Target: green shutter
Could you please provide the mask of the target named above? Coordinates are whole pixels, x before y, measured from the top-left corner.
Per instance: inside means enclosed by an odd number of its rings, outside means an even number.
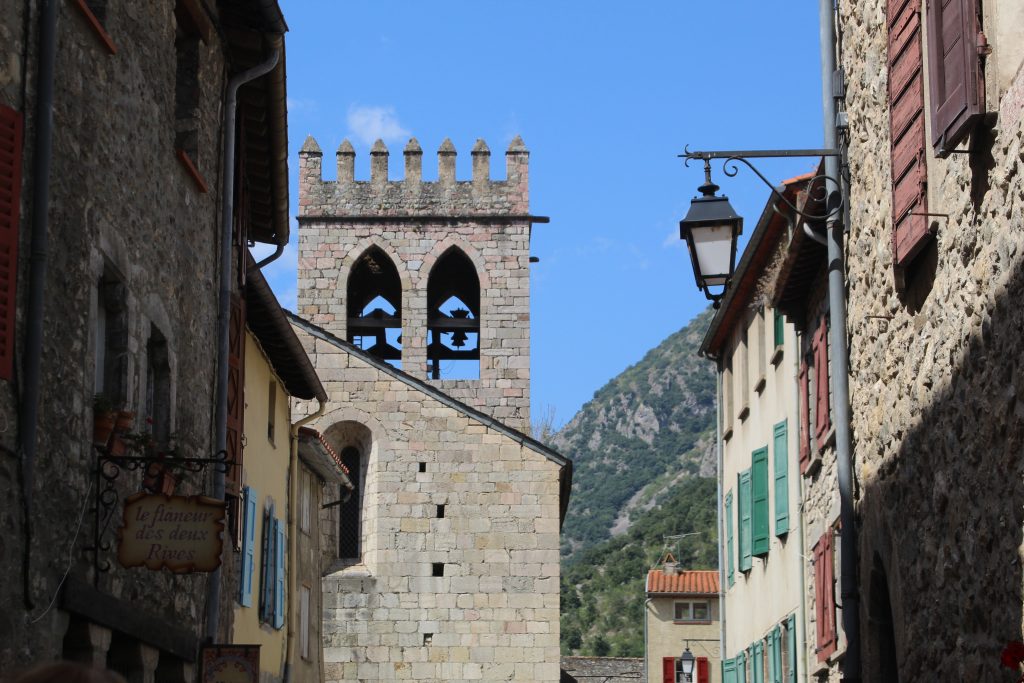
[[[740,652],[734,660],[736,665],[737,683],[747,683],[746,672],[746,656],[744,652]]]
[[[798,679],[797,674],[797,639],[795,615],[790,615],[787,619],[786,623],[788,652],[785,654],[788,658],[788,681],[785,683],[796,683]]]
[[[783,670],[782,662],[783,658],[781,639],[781,625],[777,625],[769,635],[770,656],[771,660],[769,665],[771,673],[770,679],[770,683],[784,683],[782,678]]]
[[[732,659],[727,659],[722,662],[722,679],[723,683],[737,683],[736,661]]]
[[[777,675],[775,667],[775,643],[772,632],[769,632],[766,638],[766,652],[767,674],[767,683],[778,683],[777,679]]]
[[[739,567],[740,571],[749,571],[752,565],[751,544],[751,473],[749,469],[738,474],[738,488],[739,492],[738,509],[738,531]]]
[[[768,451],[767,446],[753,451],[752,458],[751,478],[752,482],[752,554],[756,556],[768,555],[770,532],[768,498]]]
[[[758,641],[751,646],[751,666],[752,670],[751,683],[764,683],[763,647],[762,641]]]
[[[776,347],[784,345],[784,318],[778,309],[773,309],[774,321],[774,344]]]
[[[725,495],[724,512],[726,531],[726,558],[727,580],[729,587],[733,586],[735,581],[734,572],[734,542],[732,493],[731,491]]]
[[[787,534],[789,530],[789,503],[788,480],[788,436],[787,421],[782,421],[774,426],[774,500],[775,522],[775,536],[781,536]]]

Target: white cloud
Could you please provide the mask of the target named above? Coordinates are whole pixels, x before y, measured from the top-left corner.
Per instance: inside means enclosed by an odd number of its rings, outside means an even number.
[[[662,248],[671,249],[681,248],[684,243],[680,238],[678,230],[671,230],[666,236],[662,243]]]
[[[410,132],[401,125],[393,107],[387,106],[353,106],[348,109],[347,122],[350,132],[355,139],[369,145],[379,138],[385,141],[397,141],[409,136]]]
[[[317,110],[317,104],[315,100],[309,99],[304,99],[288,97],[287,100],[287,109],[291,112],[312,112]]]

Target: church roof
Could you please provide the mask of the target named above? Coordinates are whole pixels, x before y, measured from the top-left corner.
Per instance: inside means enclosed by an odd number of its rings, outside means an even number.
[[[504,435],[508,438],[556,463],[560,468],[560,520],[564,521],[570,495],[573,465],[571,460],[539,441],[505,424],[491,416],[452,397],[438,388],[395,367],[290,311],[284,310],[285,314],[293,325],[314,337],[341,349],[382,372],[430,396],[441,403]]]

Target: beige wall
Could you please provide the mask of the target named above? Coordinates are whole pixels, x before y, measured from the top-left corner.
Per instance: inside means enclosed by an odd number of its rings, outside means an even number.
[[[245,353],[245,393],[243,475],[243,485],[253,487],[257,494],[252,607],[240,606],[235,595],[234,612],[233,643],[260,644],[261,681],[280,680],[284,668],[286,628],[277,629],[259,620],[260,571],[263,549],[264,509],[273,501],[275,508],[275,517],[287,524],[288,486],[288,465],[290,454],[290,405],[284,387],[274,374],[269,362],[255,338],[247,331]],[[268,439],[269,390],[272,381],[276,384],[274,440]],[[286,606],[291,605],[293,597],[285,592]]]
[[[802,637],[802,619],[800,615],[801,563],[800,485],[796,377],[799,364],[796,332],[792,325],[784,325],[784,342],[780,353],[774,346],[773,310],[764,308],[764,345],[758,330],[758,314],[750,309],[741,319],[723,351],[723,360],[731,354],[733,373],[725,375],[723,381],[732,380],[731,395],[733,402],[731,423],[721,425],[723,434],[732,433],[723,443],[722,480],[723,516],[726,493],[732,493],[732,509],[733,549],[734,585],[729,586],[726,567],[722,568],[721,579],[725,594],[725,638],[723,658],[732,658],[766,635],[791,614],[798,613],[797,628]],[[766,557],[752,557],[752,568],[747,572],[739,572],[738,473],[751,468],[753,450],[768,446],[769,553]],[[774,475],[774,426],[783,421],[787,422],[788,460],[789,534],[776,536]],[[747,327],[747,345],[742,344],[742,327]],[[727,550],[724,532],[721,539],[724,558]],[[741,419],[743,406],[749,408],[749,414]],[[719,411],[722,420],[728,411]]]
[[[644,606],[647,632],[646,665],[648,683],[662,683],[662,661],[665,656],[678,657],[687,645],[695,657],[708,657],[711,683],[721,683],[721,669],[719,651],[720,620],[718,597],[711,595],[671,596],[649,598]],[[674,605],[676,601],[707,601],[711,619],[708,623],[674,623]],[[695,670],[693,683],[697,683]]]

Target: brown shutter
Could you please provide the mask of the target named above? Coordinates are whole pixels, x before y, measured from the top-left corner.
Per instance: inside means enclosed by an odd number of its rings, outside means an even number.
[[[237,497],[240,492],[243,456],[244,377],[245,319],[244,301],[238,293],[232,294],[230,318],[229,343],[227,428],[227,460],[236,464],[229,469],[226,481],[226,490],[228,494]]]
[[[798,378],[799,404],[799,432],[800,448],[799,453],[801,473],[806,473],[810,463],[810,438],[809,415],[809,388],[808,365],[806,358],[801,361]]]
[[[825,317],[823,316],[817,330],[815,331],[812,344],[814,353],[815,375],[816,418],[815,435],[819,442],[818,446],[822,446],[821,441],[828,431],[830,426],[829,405],[828,349],[827,338],[827,326]]]
[[[17,279],[22,152],[22,117],[20,112],[0,105],[0,379],[11,380],[13,375],[13,364],[15,336],[16,283]]]
[[[937,156],[945,157],[963,140],[982,113],[983,91],[977,0],[929,0],[927,8],[927,25],[929,49],[928,60],[932,142]]]
[[[896,266],[903,267],[918,253],[931,235],[926,213],[927,170],[925,160],[925,135],[920,13],[920,0],[888,0],[888,51],[893,225],[892,245]]]

